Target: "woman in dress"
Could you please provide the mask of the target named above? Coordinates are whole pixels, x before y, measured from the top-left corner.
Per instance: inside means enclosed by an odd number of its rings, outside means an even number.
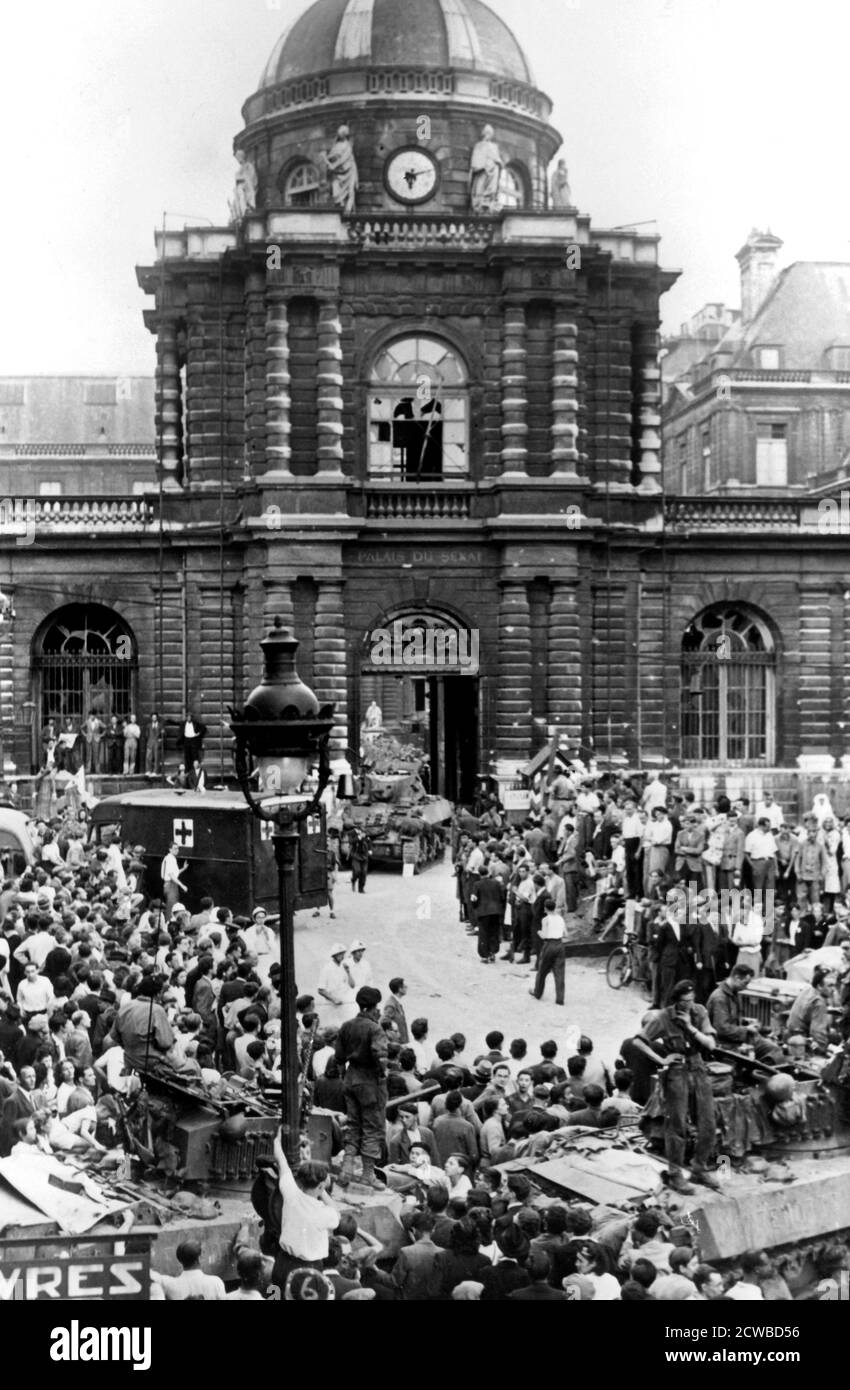
[[[764,935],[764,922],[762,916],[754,906],[749,890],[744,890],[741,894],[738,920],[732,925],[731,940],[733,946],[738,948],[735,965],[748,965],[754,972],[754,977],[760,976],[762,969],[762,957],[761,948]]]
[[[841,884],[838,855],[841,844],[841,833],[837,828],[832,815],[824,818],[820,834],[825,853],[825,872],[822,893],[822,900],[827,913],[832,912],[836,896],[841,893]]]

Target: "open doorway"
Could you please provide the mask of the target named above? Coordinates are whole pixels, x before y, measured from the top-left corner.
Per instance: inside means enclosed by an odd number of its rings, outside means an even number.
[[[379,718],[379,728],[403,744],[415,747],[427,763],[426,785],[432,793],[456,802],[472,802],[475,796],[478,762],[479,681],[476,677],[382,674],[377,676],[369,672],[361,676],[360,711],[365,726],[367,712],[372,710],[373,725]]]

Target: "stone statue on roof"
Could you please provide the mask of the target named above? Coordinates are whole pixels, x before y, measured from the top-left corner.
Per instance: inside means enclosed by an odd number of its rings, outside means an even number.
[[[572,198],[566,161],[561,158],[551,178],[550,189],[551,205],[552,209],[562,209],[572,207]]]
[[[258,178],[256,167],[243,150],[237,150],[236,157],[238,168],[236,173],[233,196],[229,203],[231,222],[240,223],[246,214],[256,209],[258,184]]]
[[[336,139],[330,150],[321,155],[329,177],[332,202],[346,215],[351,215],[354,210],[359,181],[357,166],[348,125],[343,125],[338,128]]]
[[[486,215],[498,212],[502,205],[502,178],[504,163],[499,147],[495,140],[493,127],[488,124],[483,129],[481,138],[476,144],[472,153],[469,175],[471,206],[473,212]]]

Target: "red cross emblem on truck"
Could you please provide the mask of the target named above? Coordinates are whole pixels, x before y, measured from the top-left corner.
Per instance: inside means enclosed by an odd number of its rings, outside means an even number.
[[[173,823],[173,839],[183,849],[193,847],[194,843],[194,828],[193,821],[189,819],[175,819]]]

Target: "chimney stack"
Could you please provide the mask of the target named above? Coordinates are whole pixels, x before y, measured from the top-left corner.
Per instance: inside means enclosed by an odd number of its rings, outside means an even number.
[[[742,324],[745,328],[754,318],[767,296],[776,278],[777,272],[777,256],[784,243],[769,231],[763,233],[753,228],[744,246],[737,254],[741,278],[741,312]]]

